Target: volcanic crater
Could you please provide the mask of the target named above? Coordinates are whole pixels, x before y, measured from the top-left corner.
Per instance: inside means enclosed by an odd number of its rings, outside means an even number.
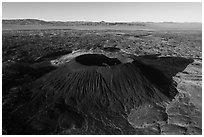
[[[111,121],[117,117],[120,117],[127,127],[132,130],[135,129],[131,126],[131,122],[128,123],[128,117],[132,109],[136,109],[148,105],[153,106],[164,105],[176,97],[175,96],[178,92],[176,88],[177,84],[172,78],[173,77],[165,74],[166,73],[171,73],[172,69],[171,67],[163,69],[161,67],[162,60],[172,60],[173,58],[152,57],[154,58],[142,56],[133,56],[109,57],[105,54],[93,53],[91,54],[88,52],[75,57],[59,66],[54,70],[44,75],[32,83],[30,89],[32,93],[29,103],[25,104],[19,111],[24,112],[28,117],[27,123],[30,123],[31,127],[39,132],[39,134],[45,134],[52,131],[61,132],[66,129],[73,131],[77,130],[86,134],[90,129],[85,129],[85,127],[92,125],[99,120],[100,122],[106,120]],[[183,68],[193,60],[183,59]],[[177,57],[174,61],[174,65],[182,60]],[[181,71],[180,69],[176,71]]]

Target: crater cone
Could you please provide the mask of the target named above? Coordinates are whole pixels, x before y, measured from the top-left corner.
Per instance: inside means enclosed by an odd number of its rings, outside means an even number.
[[[165,75],[163,69],[160,70],[150,59],[147,61],[142,61],[142,58],[133,58],[133,62],[127,62],[117,58],[110,58],[101,54],[84,54],[74,58],[60,67],[37,80],[32,86],[33,95],[31,101],[28,105],[31,113],[36,116],[34,119],[38,119],[44,117],[41,115],[46,115],[61,125],[65,125],[58,119],[67,119],[67,114],[65,118],[60,118],[63,114],[63,116],[68,113],[72,120],[74,120],[77,127],[81,127],[86,115],[100,114],[120,114],[124,115],[128,114],[132,108],[135,108],[147,103],[154,104],[156,103],[167,102],[173,99],[178,92],[176,88],[176,84],[169,75]],[[76,119],[81,119],[81,123]],[[43,112],[45,113],[38,113]]]

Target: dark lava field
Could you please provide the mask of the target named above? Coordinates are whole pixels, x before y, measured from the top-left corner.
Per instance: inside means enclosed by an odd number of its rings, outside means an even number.
[[[108,135],[116,134],[129,135],[202,135],[202,31],[194,30],[126,30],[101,29],[99,30],[55,29],[31,29],[29,30],[2,30],[2,37],[2,134],[7,135],[34,135],[38,134],[55,135],[62,134],[99,135],[103,134]]]

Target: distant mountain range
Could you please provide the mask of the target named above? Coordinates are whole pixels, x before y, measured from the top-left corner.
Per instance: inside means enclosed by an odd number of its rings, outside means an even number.
[[[104,22],[106,21],[96,22],[80,21],[69,21],[65,22],[59,21],[46,21],[35,19],[14,19],[10,20],[2,20],[2,24],[7,24],[24,25],[44,25],[61,26],[65,26],[82,25],[132,25],[141,26],[145,26],[145,23],[141,22],[129,22],[131,23],[127,22]]]
[[[66,22],[60,21],[47,21],[35,19],[9,19],[3,19],[2,22],[2,29],[5,30],[21,30],[50,29],[97,29],[101,29],[101,30],[105,29],[124,30],[141,30],[145,29],[154,30],[197,30],[201,31],[202,29],[202,23],[198,23],[194,22],[190,23],[191,22],[186,22],[182,23],[178,22],[108,22],[102,21],[98,22],[84,21],[64,21]]]

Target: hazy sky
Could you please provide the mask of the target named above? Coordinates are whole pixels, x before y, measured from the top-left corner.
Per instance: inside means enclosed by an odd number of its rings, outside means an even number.
[[[28,2],[20,2],[16,3],[12,2],[3,2],[2,7],[2,13],[3,19],[31,18],[47,20],[48,21],[103,21],[107,21],[114,22],[119,21],[123,22],[128,21],[128,22],[135,21],[140,21],[159,22],[163,21],[186,22],[202,22],[202,3],[188,3],[190,2],[180,3],[176,2],[172,3],[161,3],[156,2],[152,3],[148,2],[142,3],[143,2],[121,3],[111,3],[105,2],[101,3],[95,2],[97,3],[79,2],[81,3],[61,2],[57,3],[51,2],[48,3],[44,2],[45,3],[38,2],[34,3]]]

